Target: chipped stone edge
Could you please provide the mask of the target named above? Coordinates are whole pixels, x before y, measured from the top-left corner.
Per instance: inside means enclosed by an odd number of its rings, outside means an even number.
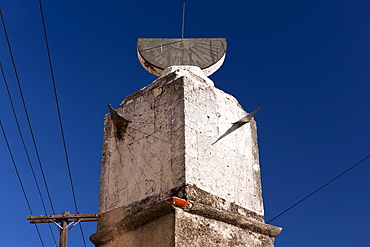
[[[199,215],[208,218],[224,222],[244,229],[248,229],[251,231],[272,237],[276,237],[282,230],[282,228],[271,225],[261,222],[252,219],[238,214],[222,210],[202,204],[203,203],[193,202],[191,208],[185,208],[184,210],[190,213]]]
[[[201,189],[194,185],[186,184],[184,194],[185,198],[191,202],[197,202],[216,209],[223,211],[227,211],[240,216],[241,217],[246,217],[260,222],[264,222],[264,216],[240,206],[233,202],[230,202],[223,198]]]

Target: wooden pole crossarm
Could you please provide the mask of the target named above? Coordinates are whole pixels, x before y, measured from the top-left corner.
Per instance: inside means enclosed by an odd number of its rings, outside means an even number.
[[[27,220],[29,220],[31,224],[36,223],[50,223],[54,221],[55,222],[75,222],[79,221],[80,222],[93,221],[97,221],[98,215],[99,214],[70,214],[62,215],[64,214],[61,214],[57,215],[33,215],[27,216]]]
[[[32,223],[53,223],[59,227],[59,234],[60,234],[58,247],[67,247],[68,234],[68,230],[79,223],[79,222],[92,221],[97,221],[98,215],[99,214],[70,214],[68,210],[62,213],[64,214],[54,215],[33,215],[27,216],[27,220],[29,220],[31,224]],[[60,225],[57,223],[59,221]]]

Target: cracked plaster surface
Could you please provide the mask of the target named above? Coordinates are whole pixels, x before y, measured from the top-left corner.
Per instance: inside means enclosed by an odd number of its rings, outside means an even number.
[[[104,137],[101,182],[101,191],[99,212],[103,213],[144,199],[150,196],[161,194],[165,195],[167,191],[185,184],[191,184],[263,216],[258,150],[256,132],[256,124],[254,120],[237,129],[215,144],[218,137],[225,133],[232,124],[247,114],[234,97],[216,88],[211,80],[195,67],[180,66],[167,68],[159,79],[151,84],[126,98],[117,110],[123,117],[131,121],[125,129],[117,130],[107,114],[105,121],[105,133]]]

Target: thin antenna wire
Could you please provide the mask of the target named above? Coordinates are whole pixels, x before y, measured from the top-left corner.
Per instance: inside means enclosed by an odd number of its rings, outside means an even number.
[[[43,9],[42,2],[43,1],[39,0],[39,6],[41,15],[44,34],[49,64],[49,65],[54,92],[59,122],[62,138],[63,145],[64,149],[65,157],[67,165],[68,173],[71,187],[74,204],[76,212],[77,213],[79,213],[73,182],[70,164],[68,156],[67,148],[66,143],[64,132],[61,115],[58,98],[55,80],[52,63],[49,46],[44,15]],[[86,247],[86,243],[83,231],[81,224],[79,224],[82,237],[84,245]]]
[[[0,120],[0,125],[5,141],[11,158],[16,174],[22,190],[24,196],[29,210],[30,214],[33,215],[33,213],[26,193],[20,175],[16,164],[11,150],[10,147],[6,134],[1,121]],[[37,224],[35,224],[36,230],[37,232],[42,245],[43,247],[44,245],[44,243],[42,238]]]
[[[45,215],[47,215],[47,212],[44,200],[41,191],[39,184],[37,180],[33,166],[27,149],[23,135],[20,126],[18,119],[13,102],[9,88],[5,75],[1,62],[0,61],[0,66],[1,72],[6,88],[9,99],[18,130],[19,134],[20,134],[21,140],[27,159],[33,176],[41,201],[44,211]],[[49,228],[51,232],[55,245],[56,245],[56,240],[53,232],[49,222]]]
[[[354,165],[337,176],[322,186],[299,201],[273,218],[266,223],[269,223],[282,215],[296,206],[316,193],[334,181],[357,166],[363,162],[370,157],[370,155],[369,155]]]
[[[35,138],[33,132],[25,101],[18,74],[16,66],[8,35],[6,28],[5,22],[2,14],[2,10],[0,8],[0,16],[2,21],[4,32],[6,37],[7,43],[11,58],[13,67],[15,74],[20,94],[22,100],[23,106],[27,120],[34,147],[38,161],[44,183],[48,197],[52,210],[53,214],[55,214],[55,211],[52,202],[48,186],[46,180],[42,165]]]
[[[185,2],[183,2],[182,15],[182,39],[184,39],[184,27],[185,13]]]

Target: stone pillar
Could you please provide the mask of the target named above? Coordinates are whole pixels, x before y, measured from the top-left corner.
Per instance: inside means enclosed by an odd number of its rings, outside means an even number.
[[[98,226],[97,233],[91,236],[91,241],[97,246],[103,247],[124,246],[262,246],[273,246],[275,236],[279,235],[281,228],[264,224],[256,127],[254,120],[235,129],[233,124],[247,115],[234,97],[216,88],[211,80],[207,78],[199,68],[188,66],[174,66],[166,69],[162,76],[146,87],[127,97],[117,109],[118,114],[130,122],[123,125],[111,120],[109,113],[105,118],[105,132],[104,137]]]

